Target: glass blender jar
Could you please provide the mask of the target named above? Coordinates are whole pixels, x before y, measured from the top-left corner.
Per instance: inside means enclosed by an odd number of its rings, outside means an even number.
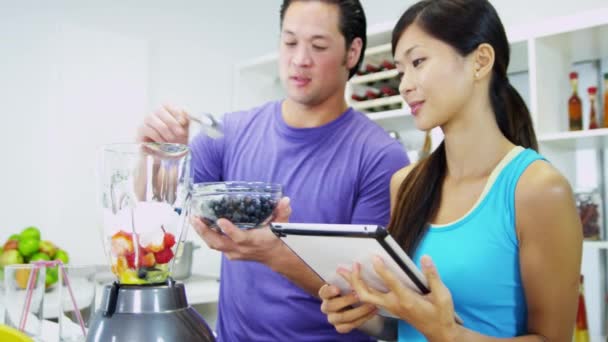
[[[215,341],[214,336],[201,315],[188,305],[184,285],[173,280],[171,274],[175,253],[184,240],[188,225],[188,204],[190,200],[191,176],[188,146],[179,144],[141,143],[137,144],[114,144],[103,146],[99,158],[99,195],[102,214],[102,233],[104,248],[116,280],[113,284],[104,286],[101,304],[91,321],[86,341]]]
[[[176,144],[143,143],[145,144],[116,144],[104,146],[100,166],[101,205],[103,213],[103,229],[102,233],[105,252],[109,259],[112,271],[120,284],[129,285],[159,284],[165,282],[171,274],[171,268],[178,243],[185,240],[186,213],[188,193],[191,185],[187,146]]]

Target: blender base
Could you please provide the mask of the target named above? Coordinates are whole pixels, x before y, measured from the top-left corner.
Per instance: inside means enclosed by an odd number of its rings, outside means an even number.
[[[90,323],[86,341],[91,342],[113,341],[117,342],[148,341],[215,341],[215,337],[202,316],[187,303],[184,285],[170,279],[167,284],[143,286],[114,284],[105,286],[102,298],[101,307],[95,313]]]

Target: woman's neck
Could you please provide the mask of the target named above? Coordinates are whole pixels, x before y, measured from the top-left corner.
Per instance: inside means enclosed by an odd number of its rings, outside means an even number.
[[[473,115],[458,115],[459,120],[442,127],[445,135],[445,142],[447,169],[447,176],[455,180],[463,180],[488,176],[499,162],[515,145],[501,133],[490,107],[476,111]]]

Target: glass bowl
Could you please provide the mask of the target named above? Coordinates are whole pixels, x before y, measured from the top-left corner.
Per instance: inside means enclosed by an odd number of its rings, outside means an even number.
[[[278,184],[259,182],[219,182],[215,183],[199,183],[193,185],[190,214],[200,217],[210,228],[219,229],[216,223],[219,218],[225,218],[241,229],[248,229],[260,227],[269,223],[273,219],[275,209],[282,195],[282,186]]]

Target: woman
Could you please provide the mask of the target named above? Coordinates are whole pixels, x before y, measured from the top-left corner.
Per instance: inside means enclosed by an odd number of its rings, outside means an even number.
[[[445,134],[444,142],[427,159],[396,172],[391,181],[392,216],[388,231],[418,263],[429,281],[430,295],[421,295],[401,285],[378,259],[373,266],[388,285],[389,293],[381,293],[368,287],[359,277],[359,265],[355,264],[352,271],[338,270],[355,292],[340,297],[338,288],[326,285],[318,292],[323,301],[321,309],[339,332],[347,332],[357,328],[383,339],[406,341],[492,341],[500,337],[515,341],[570,341],[576,312],[582,241],[582,230],[573,199],[572,191],[566,179],[537,153],[537,144],[530,115],[521,97],[509,83],[506,73],[509,61],[509,47],[504,28],[494,8],[487,0],[424,0],[407,9],[394,29],[392,38],[393,54],[401,75],[400,92],[410,106],[418,129],[427,130],[439,125]],[[400,319],[396,320],[376,315],[379,307]],[[464,320],[463,326],[454,322],[455,311]]]

